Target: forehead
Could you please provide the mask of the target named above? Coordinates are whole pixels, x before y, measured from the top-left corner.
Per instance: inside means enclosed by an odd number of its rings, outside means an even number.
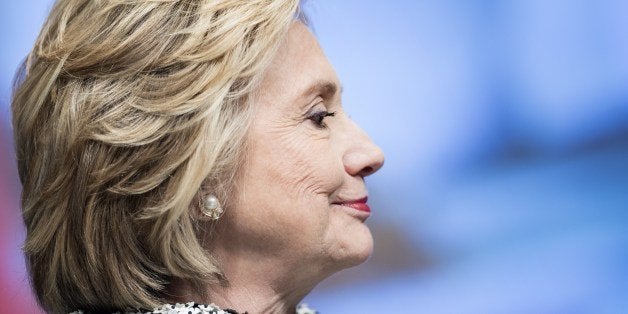
[[[258,95],[262,98],[271,97],[275,103],[278,99],[293,100],[319,86],[321,86],[320,82],[330,82],[338,85],[338,79],[332,66],[328,61],[316,39],[307,27],[300,22],[294,22],[271,63],[263,75]]]

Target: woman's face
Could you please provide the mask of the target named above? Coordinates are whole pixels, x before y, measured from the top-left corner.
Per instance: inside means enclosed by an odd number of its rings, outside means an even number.
[[[236,205],[226,213],[230,246],[264,258],[274,258],[282,263],[298,263],[331,271],[358,264],[368,257],[372,249],[372,236],[364,222],[370,214],[363,200],[367,195],[364,178],[381,168],[384,158],[381,151],[342,109],[340,81],[314,37],[304,25],[298,22],[293,24],[271,65],[265,73],[260,87],[253,99],[255,110],[253,121],[248,137],[248,159],[238,179]]]

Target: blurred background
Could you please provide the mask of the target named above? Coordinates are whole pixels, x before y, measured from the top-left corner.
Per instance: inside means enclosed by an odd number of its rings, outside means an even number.
[[[344,84],[344,106],[387,154],[386,167],[368,179],[373,214],[369,222],[375,238],[375,253],[367,263],[332,276],[313,291],[305,301],[323,313],[628,313],[628,0],[585,0],[350,1],[310,0],[305,7],[314,30]],[[24,234],[19,212],[20,187],[15,168],[10,121],[10,89],[13,73],[31,47],[51,5],[51,0],[1,1],[0,10],[0,312],[39,312],[29,288],[20,247]]]

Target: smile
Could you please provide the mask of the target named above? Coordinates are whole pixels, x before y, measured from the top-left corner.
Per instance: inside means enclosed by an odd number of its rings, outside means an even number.
[[[364,220],[370,216],[371,210],[367,203],[368,197],[364,197],[359,199],[346,201],[336,202],[332,203],[335,205],[339,205],[343,207],[354,209],[350,211],[350,214],[361,220]]]

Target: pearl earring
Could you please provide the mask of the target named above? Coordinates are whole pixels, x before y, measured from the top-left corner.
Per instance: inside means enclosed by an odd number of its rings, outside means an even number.
[[[220,218],[223,213],[223,210],[219,201],[214,195],[208,195],[204,198],[203,203],[203,208],[202,213],[207,217],[213,220],[216,220]]]

